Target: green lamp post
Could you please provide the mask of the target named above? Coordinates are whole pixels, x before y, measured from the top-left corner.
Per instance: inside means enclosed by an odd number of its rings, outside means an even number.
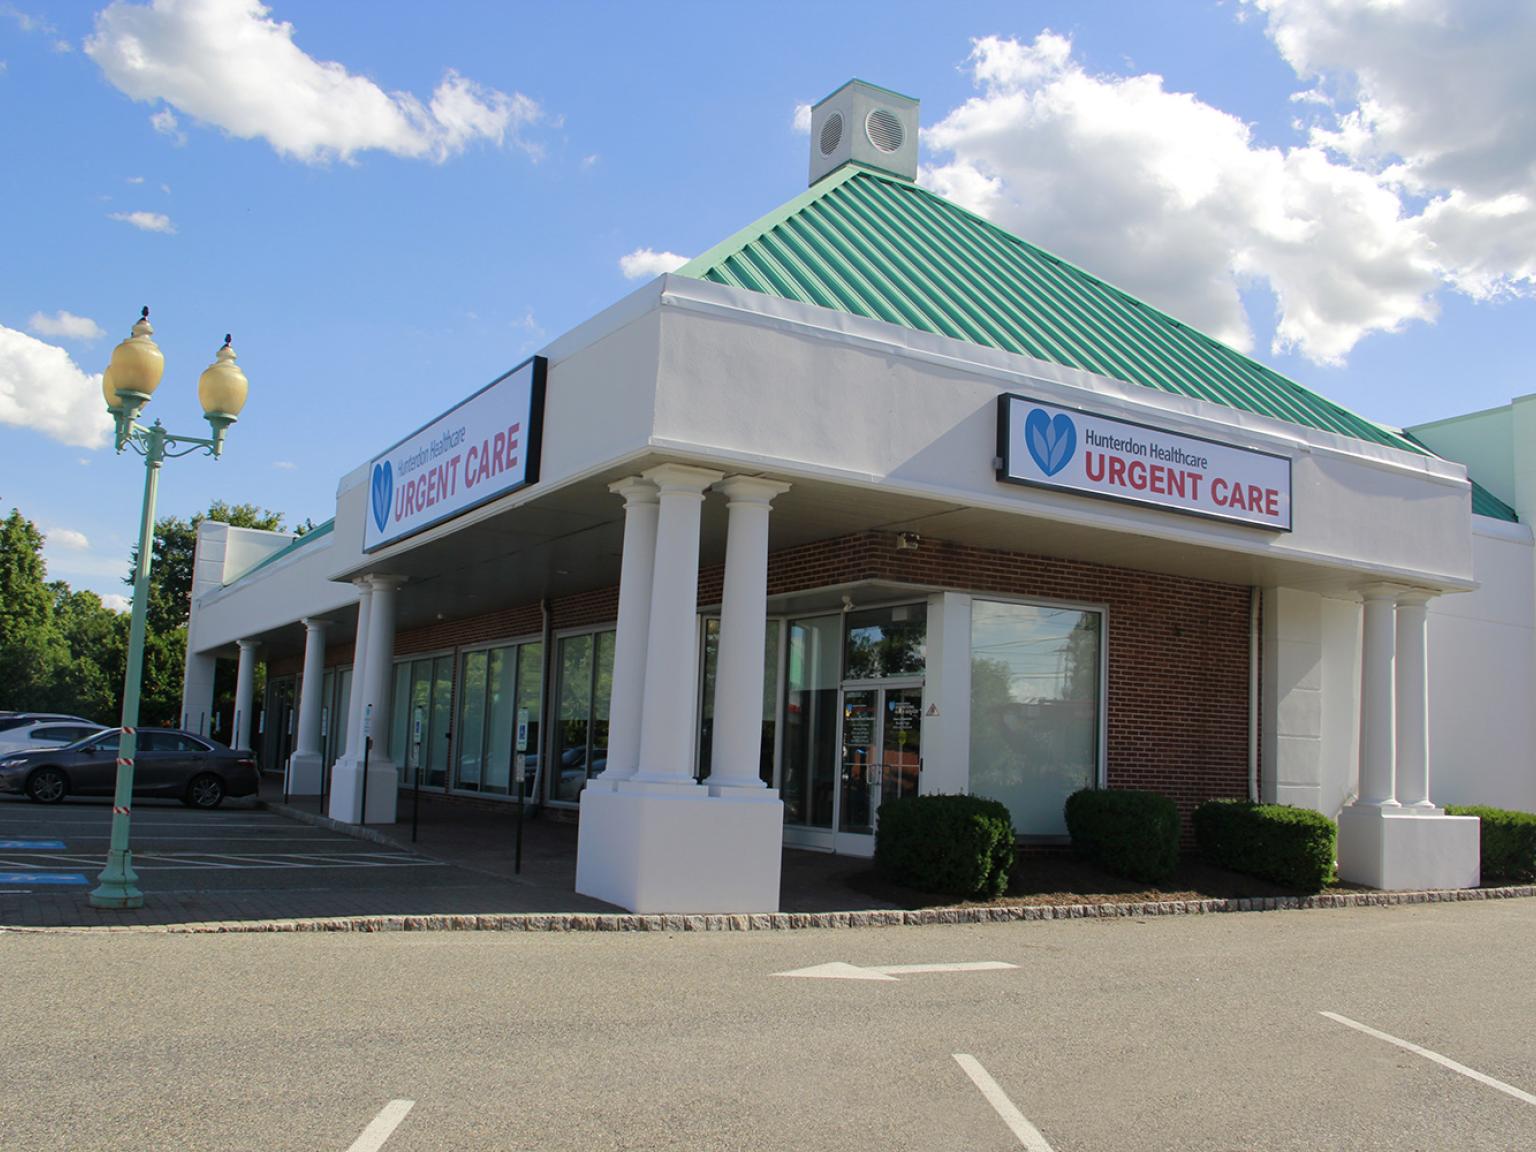
[[[198,396],[213,434],[210,439],[172,435],[157,420],[148,429],[136,422],[164,375],[164,357],[153,339],[146,306],[129,337],[116,347],[103,377],[103,394],[115,424],[115,447],[118,454],[130,446],[145,458],[146,474],[135,575],[109,853],[97,887],[89,895],[93,907],[123,909],[142,907],[143,899],[132,864],[129,838],[150,571],[159,473],[164,460],[200,451],[219,458],[229,426],[235,423],[247,397],[248,384],[227,338],[214,363],[200,375]]]

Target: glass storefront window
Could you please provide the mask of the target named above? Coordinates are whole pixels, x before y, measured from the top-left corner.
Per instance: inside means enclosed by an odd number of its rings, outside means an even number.
[[[787,645],[787,679],[785,704],[781,790],[786,823],[821,828],[832,827],[833,797],[838,760],[839,676],[843,616],[836,615],[789,621]]]
[[[558,675],[556,726],[548,795],[551,801],[575,803],[588,777],[606,768],[609,713],[611,699],[615,632],[611,630],[559,638],[557,649]]]
[[[398,768],[402,788],[415,784],[415,772],[420,766],[422,786],[442,787],[446,779],[452,706],[452,657],[446,655],[405,660],[395,665],[392,702],[387,745],[390,757]]]
[[[977,600],[972,602],[970,786],[972,793],[1001,801],[1010,809],[1016,832],[1023,836],[1065,836],[1063,806],[1067,795],[1097,782],[1099,754],[1102,618],[1099,612]]]
[[[762,720],[762,731],[760,747],[760,777],[769,787],[773,784],[779,663],[780,621],[768,620],[765,639]],[[710,776],[713,759],[713,721],[720,628],[719,618],[709,618],[704,621],[704,643],[700,732],[698,755],[698,778],[702,780]]]
[[[541,746],[541,727],[540,723],[544,661],[544,645],[540,642],[521,646],[518,659],[518,685],[515,710],[519,716],[527,715],[528,729],[524,765],[524,799],[534,799]]]
[[[917,603],[853,611],[846,614],[847,640],[844,677],[849,680],[868,680],[899,676],[921,676],[925,673],[926,655],[926,603]]]
[[[527,709],[529,732],[524,774],[530,779],[537,768],[537,722],[542,674],[542,643],[502,646],[463,654],[460,663],[459,726],[455,765],[454,788],[492,795],[510,795],[519,709]]]

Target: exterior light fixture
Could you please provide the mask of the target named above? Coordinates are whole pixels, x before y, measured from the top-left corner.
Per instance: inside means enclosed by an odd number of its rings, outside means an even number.
[[[200,452],[219,458],[228,428],[236,421],[246,399],[249,384],[236,361],[228,334],[215,360],[199,379],[199,396],[213,436],[209,439],[173,435],[157,420],[147,429],[137,422],[156,391],[164,371],[164,357],[154,340],[146,306],[128,338],[115,348],[103,376],[103,396],[114,423],[116,452],[131,447],[145,458],[146,473],[136,565],[109,852],[107,862],[89,899],[93,906],[113,909],[140,908],[144,902],[132,864],[129,837],[155,511],[159,474],[164,460]]]

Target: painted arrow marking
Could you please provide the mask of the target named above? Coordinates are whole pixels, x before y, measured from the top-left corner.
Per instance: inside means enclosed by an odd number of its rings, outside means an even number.
[[[900,976],[916,974],[988,971],[1014,969],[1017,965],[993,961],[859,967],[845,962],[834,962],[773,974],[778,976],[808,978],[889,981],[896,981]]]

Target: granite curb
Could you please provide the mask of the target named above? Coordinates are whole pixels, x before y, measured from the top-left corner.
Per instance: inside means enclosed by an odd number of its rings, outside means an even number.
[[[686,914],[526,913],[334,917],[98,927],[0,927],[0,931],[49,934],[93,933],[212,934],[295,932],[498,931],[535,932],[727,932],[1098,919],[1416,905],[1536,897],[1536,884],[1493,888],[1323,894],[1306,897],[1276,897],[1050,905],[1020,905],[802,913]]]

